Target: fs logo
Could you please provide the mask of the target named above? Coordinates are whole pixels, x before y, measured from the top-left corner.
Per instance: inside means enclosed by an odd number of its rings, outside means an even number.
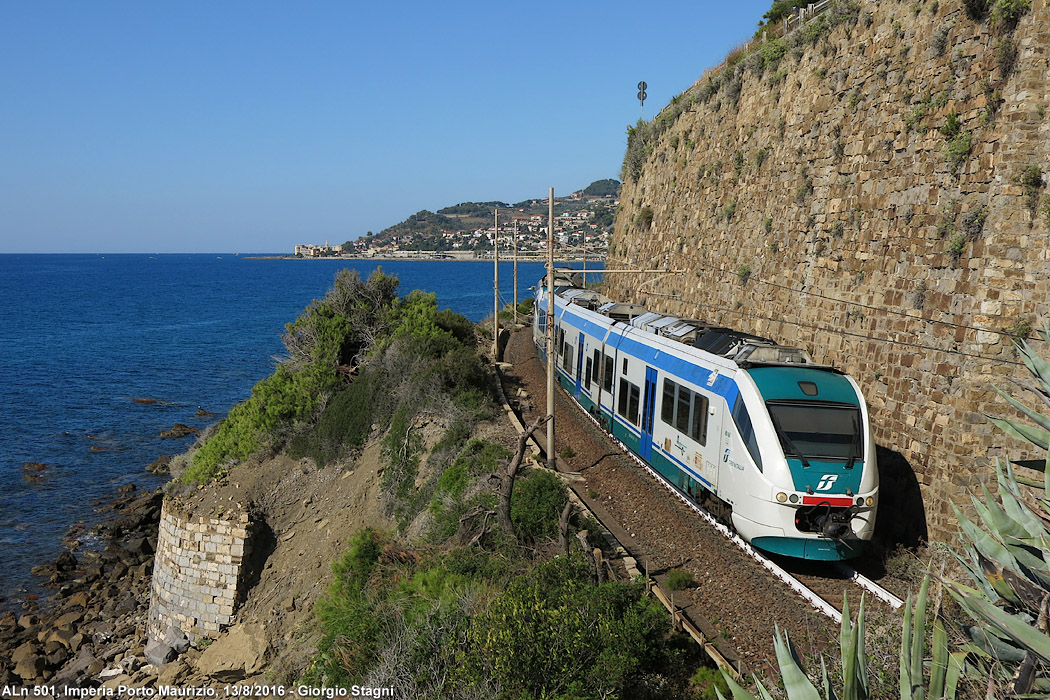
[[[829,491],[834,485],[837,480],[838,476],[837,474],[827,474],[822,476],[816,488],[817,491]]]
[[[726,448],[724,452],[723,458],[723,462],[728,462],[729,457],[730,453],[730,448]]]

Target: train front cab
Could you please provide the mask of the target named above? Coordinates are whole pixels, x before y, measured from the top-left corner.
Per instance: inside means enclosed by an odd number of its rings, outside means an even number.
[[[755,547],[771,553],[814,560],[838,560],[860,556],[873,533],[878,484],[875,457],[866,408],[856,382],[843,375],[824,369],[769,367],[747,371],[754,382],[758,400],[764,402],[768,417],[755,422],[756,443],[773,446],[763,451],[761,478],[754,483],[764,485],[750,494],[749,506],[734,509],[734,525]]]

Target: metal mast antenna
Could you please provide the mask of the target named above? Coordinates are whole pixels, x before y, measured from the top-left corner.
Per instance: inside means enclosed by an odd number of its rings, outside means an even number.
[[[553,245],[554,237],[553,233],[554,209],[554,190],[552,186],[549,190],[549,214],[547,244],[547,274],[546,285],[547,301],[546,332],[545,343],[547,359],[547,414],[549,418],[547,425],[547,468],[556,471],[555,443],[554,391],[554,365],[555,361],[554,350],[554,254]]]

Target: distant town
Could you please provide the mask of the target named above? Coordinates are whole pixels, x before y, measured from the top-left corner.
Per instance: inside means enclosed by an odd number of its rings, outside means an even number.
[[[546,199],[535,199],[513,204],[498,202],[467,202],[442,209],[435,213],[424,210],[395,225],[376,234],[369,232],[357,239],[334,245],[327,241],[323,244],[306,243],[295,245],[294,256],[298,258],[371,258],[492,259],[497,238],[501,258],[510,256],[516,248],[519,258],[532,259],[546,257],[549,205]],[[619,181],[603,180],[570,195],[555,200],[554,235],[556,256],[604,260],[614,224],[618,201]],[[498,211],[498,230],[494,213]]]

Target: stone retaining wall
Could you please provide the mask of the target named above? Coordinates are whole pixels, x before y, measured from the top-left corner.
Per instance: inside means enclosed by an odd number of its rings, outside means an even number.
[[[191,642],[201,637],[213,637],[232,621],[247,552],[251,522],[248,514],[241,514],[234,519],[226,519],[185,516],[177,511],[165,500],[162,509],[154,567],[147,635],[150,640],[160,641],[171,626],[187,634]]]
[[[791,45],[776,65],[764,65],[760,54],[741,60],[713,94],[699,82],[656,118],[670,125],[646,152],[637,181],[625,179],[608,267],[687,270],[641,283],[636,275],[607,276],[609,295],[679,316],[709,320],[807,348],[817,360],[843,368],[859,381],[868,399],[879,445],[905,466],[883,481],[884,521],[936,539],[948,538],[957,526],[950,503],[969,506],[969,493],[994,480],[993,457],[1040,458],[1025,443],[1004,437],[984,415],[1016,415],[991,388],[1025,376],[1008,334],[1050,318],[1050,260],[1045,181],[1050,179],[1050,9],[1046,0],[1035,0],[1013,31],[969,18],[962,2],[859,0],[856,15],[812,41]],[[910,489],[922,522],[908,522],[897,514]]]

